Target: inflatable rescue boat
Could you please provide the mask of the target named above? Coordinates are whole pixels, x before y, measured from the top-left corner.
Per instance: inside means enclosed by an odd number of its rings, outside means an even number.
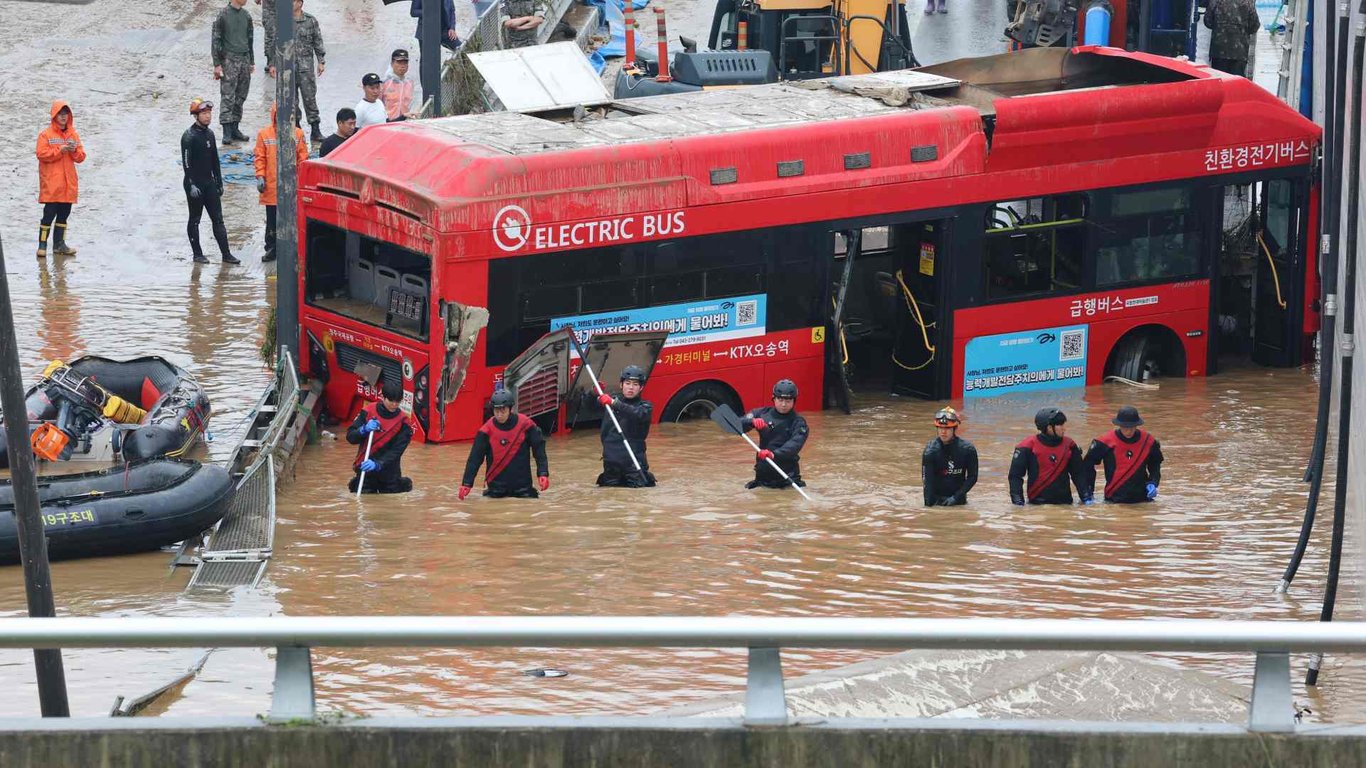
[[[211,527],[227,513],[236,486],[228,471],[222,466],[175,459],[155,458],[95,472],[38,478],[40,516],[47,536],[49,557],[54,560],[121,554],[152,550],[187,539]],[[0,480],[0,565],[20,562],[12,483]]]
[[[205,392],[189,373],[160,357],[146,356],[123,362],[89,355],[68,363],[52,361],[41,378],[27,393],[26,402],[31,445],[37,457],[47,461],[64,461],[79,458],[131,461],[158,456],[180,457],[202,437],[212,411]],[[0,469],[9,466],[3,429],[0,428]]]

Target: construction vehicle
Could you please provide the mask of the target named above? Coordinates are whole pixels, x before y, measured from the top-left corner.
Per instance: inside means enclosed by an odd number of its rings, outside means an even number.
[[[698,51],[695,42],[683,37],[684,51],[674,54],[671,66],[668,61],[633,60],[633,45],[627,44],[628,60],[616,84],[616,98],[806,79],[904,69],[920,65],[914,56],[904,0],[717,0],[708,39],[709,50]],[[633,26],[629,20],[626,26],[629,36]]]
[[[1004,33],[1020,47],[1073,46],[1084,42],[1088,12],[1102,5],[1107,13],[1090,15],[1093,23],[1099,18],[1108,24],[1108,33],[1099,34],[1099,40],[1112,47],[1167,56],[1184,55],[1194,60],[1196,47],[1196,29],[1205,0],[1007,0],[1007,26]]]

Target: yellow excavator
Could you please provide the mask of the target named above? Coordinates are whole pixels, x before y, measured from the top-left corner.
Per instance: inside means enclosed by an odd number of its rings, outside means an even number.
[[[684,51],[675,54],[671,65],[660,78],[657,63],[644,59],[617,77],[616,98],[805,79],[903,69],[919,65],[912,50],[904,0],[717,0],[708,38],[708,50],[698,51],[695,41],[683,37]]]

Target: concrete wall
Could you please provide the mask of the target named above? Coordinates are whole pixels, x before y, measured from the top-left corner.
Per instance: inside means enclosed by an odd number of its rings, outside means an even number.
[[[1366,765],[1366,739],[1359,735],[1257,736],[1228,731],[1172,733],[1079,732],[1062,725],[1055,731],[917,729],[892,731],[873,720],[860,728],[803,727],[749,730],[734,726],[690,729],[658,727],[626,728],[446,727],[253,727],[212,729],[134,728],[0,732],[0,764],[8,768],[85,768],[92,766],[197,768],[201,766],[306,767],[423,766],[593,766],[599,768],[682,768],[689,766],[882,768],[886,766],[1080,766],[1095,768],[1146,766],[1218,768],[1222,766],[1293,765],[1302,768]]]

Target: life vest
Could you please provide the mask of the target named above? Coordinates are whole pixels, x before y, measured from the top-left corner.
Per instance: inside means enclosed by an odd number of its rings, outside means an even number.
[[[1111,449],[1114,456],[1115,467],[1112,475],[1107,475],[1104,493],[1105,497],[1109,498],[1129,481],[1139,469],[1145,465],[1150,454],[1154,440],[1152,435],[1141,430],[1136,430],[1137,439],[1133,444],[1123,440],[1114,429],[1096,439]]]
[[[518,413],[513,424],[505,429],[498,426],[494,419],[490,419],[478,430],[488,436],[490,442],[491,460],[485,474],[485,485],[491,482],[507,467],[518,452],[525,441],[527,431],[534,425],[533,419]]]
[[[367,421],[373,419],[378,420],[381,426],[378,432],[371,433],[373,440],[369,442],[369,449],[372,454],[380,449],[398,434],[405,422],[406,416],[401,409],[393,417],[385,417],[379,414],[377,402],[369,402],[361,409]],[[366,442],[358,446],[357,455],[352,467],[358,470],[360,464],[364,461],[367,448]]]
[[[1049,487],[1066,471],[1075,443],[1071,438],[1063,437],[1057,446],[1049,446],[1043,443],[1036,434],[1022,441],[1017,447],[1029,449],[1035,456],[1038,467],[1038,473],[1028,487],[1026,494],[1027,500],[1031,501]]]

